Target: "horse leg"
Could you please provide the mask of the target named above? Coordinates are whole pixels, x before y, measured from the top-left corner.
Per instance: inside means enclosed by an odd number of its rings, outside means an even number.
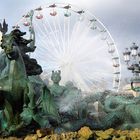
[[[24,89],[23,96],[23,108],[27,108],[28,103],[29,101],[27,93],[28,93],[28,90],[27,85]]]
[[[11,134],[10,130],[14,122],[13,108],[12,107],[10,103],[5,99],[4,108],[3,112],[2,110],[2,116],[3,114],[2,118],[3,117],[1,121],[2,121],[3,124],[0,124],[3,126],[0,128],[4,129],[1,131],[3,131],[2,135],[7,136]]]
[[[23,101],[24,99],[23,103],[24,101],[23,106],[23,110],[21,114],[20,115],[21,121],[22,119],[22,124],[25,126],[29,125],[33,119],[34,115],[35,102],[34,101],[34,94],[31,83],[27,83],[26,85],[25,83],[24,92],[24,96]]]
[[[5,131],[6,127],[7,129],[7,124],[8,124],[5,117],[4,110],[0,110],[0,134]]]
[[[7,128],[7,123],[5,119],[4,112],[4,96],[2,91],[0,91],[0,133],[5,130],[6,126]]]
[[[28,103],[29,108],[34,109],[35,107],[35,92],[33,86],[29,81],[27,85],[28,87],[28,93],[27,93],[29,100],[29,105]]]
[[[9,124],[10,125],[11,125],[14,119],[13,110],[11,105],[5,98],[5,107],[4,111],[7,121]]]

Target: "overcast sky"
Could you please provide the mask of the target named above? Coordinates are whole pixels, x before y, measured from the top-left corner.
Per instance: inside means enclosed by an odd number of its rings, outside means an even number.
[[[140,44],[140,0],[1,0],[0,3],[0,19],[1,19],[5,18],[8,23],[12,26],[13,25],[21,18],[23,14],[32,9],[38,7],[47,3],[58,3],[60,2],[73,4],[84,9],[88,9],[92,13],[107,27],[114,39],[116,43],[119,50],[120,55],[122,58],[122,49],[123,51],[125,47],[130,47],[132,42],[136,42],[139,46]],[[123,67],[122,66],[123,69],[122,74],[124,74],[127,68]]]

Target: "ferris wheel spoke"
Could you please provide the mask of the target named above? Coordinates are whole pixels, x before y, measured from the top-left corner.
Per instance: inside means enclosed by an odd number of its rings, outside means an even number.
[[[63,20],[64,20],[63,24],[64,23],[63,27],[63,31],[64,37],[63,35],[64,39],[64,43],[63,50],[65,55],[66,51],[66,27],[65,16]]]
[[[89,60],[89,64],[90,62],[93,62],[93,65],[95,63],[95,64],[99,64],[102,63],[104,65],[105,63],[103,63],[103,61],[102,61],[101,56],[103,55],[100,53],[100,55],[96,55],[97,56],[93,55],[93,57],[89,57],[87,56],[86,59],[83,60],[81,59],[81,64],[88,63],[87,61],[87,59],[91,59],[91,60]],[[111,66],[113,65],[111,64],[111,60],[109,61],[109,59],[106,59],[106,65],[108,65],[109,64]],[[91,58],[92,58],[92,59]]]
[[[54,31],[55,31],[51,25],[48,21],[48,19],[45,14],[46,19],[45,17],[45,20],[43,20],[43,24],[42,22],[44,29],[43,27],[44,31],[48,34],[45,35],[49,34],[48,35],[52,34],[52,36],[56,43],[58,43],[58,41],[56,35]],[[48,25],[48,26],[47,27],[47,25]],[[47,28],[48,27],[50,28]],[[50,30],[50,31],[49,32],[49,30]]]
[[[75,41],[74,48],[72,49],[73,53],[75,50],[80,48],[80,46],[81,48],[83,44],[81,45],[81,41],[83,43],[83,42],[85,35],[83,34],[86,34],[87,35],[89,30],[86,26],[84,30],[79,36],[75,37],[78,39]]]
[[[84,70],[80,71],[81,74],[82,72],[81,77],[83,73],[84,76],[82,76],[86,79],[88,79],[93,80],[91,79],[96,77],[97,78],[101,78],[103,76],[100,72],[97,76],[97,72],[95,75],[95,73],[91,73],[91,71],[87,71],[83,69]],[[99,77],[99,75],[100,75],[100,76]]]
[[[41,38],[43,36],[45,36],[45,34],[42,29],[39,25],[40,24],[36,24],[39,22],[35,23],[34,24],[35,31],[38,37]]]
[[[39,22],[37,22],[36,26],[39,30],[38,29],[38,34],[42,34],[40,36],[41,39],[42,37],[45,38],[48,34],[48,32],[43,32],[46,30],[45,25],[45,21],[43,20]],[[47,34],[46,35],[46,33],[47,33]]]
[[[45,47],[42,48],[42,49],[46,49],[52,51],[53,48],[53,51],[58,55],[59,53],[58,49],[55,46],[54,42],[51,39],[49,36],[48,37],[45,37],[45,41],[44,38],[43,39],[41,39],[42,42],[44,44]],[[49,45],[51,45],[50,47]],[[46,40],[47,40],[47,41]],[[48,44],[49,44],[49,45]],[[47,46],[48,46],[48,47]]]
[[[94,40],[93,42],[94,39],[93,38],[88,40],[85,39],[88,38],[84,35],[82,34],[86,34],[86,36],[89,32],[89,30],[85,29],[85,31],[83,31],[83,33],[79,36],[79,40],[78,38],[75,44],[73,49],[72,50],[72,54],[76,54],[74,53],[77,52],[76,55],[77,57],[79,55],[80,57],[81,53],[83,54],[86,49],[90,49],[93,48],[92,43],[93,45]],[[87,53],[92,53],[94,52],[89,50],[89,52]],[[83,58],[85,55],[89,55],[87,54],[84,54]]]
[[[94,74],[84,73],[85,76],[83,77],[85,81],[86,80],[87,81],[88,80],[92,82],[94,81],[98,82],[97,81],[99,82],[100,81],[104,82],[102,81],[106,82],[106,76],[102,75],[104,74],[101,75],[101,73],[96,74],[98,73]],[[108,80],[108,82],[107,83],[113,82]]]
[[[45,20],[47,24],[43,24],[44,26],[45,33],[46,32],[48,32],[48,28],[47,30],[46,25],[48,25],[50,29],[50,30],[52,32],[48,33],[50,37],[51,34],[53,38],[55,43],[57,44],[55,45],[54,46],[57,51],[58,48],[57,47],[59,44],[59,42],[56,36],[56,34],[53,29],[49,22],[47,21],[49,20]],[[48,19],[47,17],[46,19]],[[51,38],[51,40],[52,40],[52,39]]]
[[[47,46],[46,42],[44,42],[44,39],[46,40],[46,39],[48,39],[48,42],[51,42],[53,44],[52,42],[52,40],[46,37],[45,34],[44,37],[41,38],[41,36],[40,36],[40,40],[42,40],[43,44],[45,44],[44,46]],[[47,47],[43,47],[42,49],[46,49]],[[54,46],[54,45],[53,45]],[[49,48],[49,47],[48,48]],[[56,49],[55,49],[56,50]]]
[[[47,55],[48,54],[52,52],[47,51],[46,53],[48,53],[46,54],[44,54],[43,50],[37,50],[39,51],[37,57],[38,55],[41,59],[42,60],[46,59],[44,58],[49,58],[46,62],[49,60],[57,61],[57,57],[53,54]]]
[[[75,41],[76,41],[78,34],[77,34],[80,27],[80,21],[79,21],[75,23],[73,28],[72,31],[71,38],[70,43],[71,41],[71,46],[73,46]]]
[[[67,48],[67,52],[70,52],[70,18],[68,16],[68,30],[67,28],[68,32],[67,34],[69,35],[67,35],[68,37]]]
[[[94,73],[105,74],[110,75],[111,72],[106,72],[102,70],[97,70],[95,71],[94,69]]]
[[[109,76],[110,76],[110,72],[106,72],[98,70],[100,71],[97,71],[93,70],[95,71],[91,74],[90,75],[90,71],[88,75],[88,76],[92,78],[94,75]],[[86,71],[85,75],[87,73]]]
[[[73,45],[74,40],[76,37],[76,27],[80,24],[76,23],[75,24],[73,27],[70,39],[70,46],[71,48],[74,44]]]
[[[93,58],[94,54],[94,50],[95,52],[93,44],[97,43],[96,42],[95,39],[96,41],[96,37],[91,39],[89,39],[86,43],[84,38],[84,41],[82,42],[83,43],[78,45],[79,47],[77,47],[77,52],[76,56],[79,56],[84,53],[86,54],[84,54],[84,56],[82,57],[83,59],[86,58],[88,56],[92,56]],[[88,53],[85,53],[86,51],[88,49],[89,50]],[[82,49],[80,50],[80,46]],[[84,44],[85,44],[85,45],[84,46]],[[101,46],[101,48],[102,48],[102,47]],[[78,50],[79,50],[79,51],[78,52]],[[96,53],[96,55],[97,55],[97,54]],[[79,58],[80,58],[80,57],[79,57]]]
[[[72,56],[73,58],[74,51],[75,51],[77,47],[76,42],[77,42],[77,38],[79,38],[80,25],[81,23],[79,20],[77,23],[76,22],[72,31],[71,40],[70,39],[71,44],[70,42],[71,49],[70,53]],[[81,34],[80,33],[80,35],[81,35]]]
[[[63,33],[62,28],[60,22],[60,18],[59,21],[57,16],[57,21],[58,27],[60,34],[60,39],[62,43],[61,50],[63,53],[64,51],[64,49],[65,45]]]
[[[93,80],[98,80],[99,81],[103,79],[104,77],[104,76],[98,73],[99,74],[95,73],[97,74],[93,74],[91,75],[85,72],[84,74],[86,75],[84,76],[85,80],[87,79],[92,81]],[[92,76],[92,77],[91,78],[91,76]]]
[[[39,50],[43,53],[42,54],[46,55],[44,54],[44,50],[47,50],[46,53],[48,52],[48,54],[52,56],[52,57],[56,57],[56,56],[54,53],[53,54],[51,49],[47,49],[50,48],[51,45],[52,47],[53,48],[52,44],[49,46],[47,47],[46,43],[43,41],[42,40],[42,45],[46,47],[45,48],[41,47],[37,49]],[[53,51],[57,53],[57,50],[53,49],[54,50]],[[43,49],[42,50],[42,48],[43,48]],[[49,53],[50,53],[51,54],[49,54]]]
[[[64,17],[64,28],[63,26],[64,30],[63,28],[64,32],[63,30],[64,34],[64,38],[65,46],[63,46],[64,48],[64,52],[65,54],[69,53],[70,44],[69,46],[70,42],[70,29],[69,31],[70,25],[70,18],[68,17]]]
[[[75,81],[78,87],[80,87],[78,86],[85,88],[83,89],[89,90],[89,88],[87,84],[83,79],[81,75],[77,72],[75,71],[73,74],[74,81]]]
[[[90,31],[89,27],[87,27],[87,26],[83,28],[81,25],[80,30],[82,30],[81,34],[79,36],[77,41],[76,39],[76,42],[81,43],[82,40],[87,37]]]
[[[60,45],[60,40],[58,40],[60,38],[61,39],[63,37],[60,37],[61,34],[59,30],[59,32],[58,31],[56,24],[56,19],[57,21],[56,17],[54,17],[53,24],[55,31],[57,31],[56,35],[57,41],[58,41],[57,45],[58,43],[58,48],[59,52],[61,52],[61,48],[62,42]],[[58,36],[58,32],[60,35]]]
[[[82,65],[86,64],[84,65],[89,64],[94,64],[98,63],[102,60],[99,60],[100,56],[95,55],[97,56],[95,56],[91,54],[92,55],[87,55],[83,57],[85,58],[80,58],[76,61],[80,64]],[[97,63],[95,63],[95,62],[96,62]]]
[[[47,47],[45,48],[48,50],[52,53],[52,49],[54,53],[53,54],[55,57],[59,55],[60,54],[58,48],[57,50],[56,46],[49,36],[48,37],[48,43],[49,41],[50,45],[51,46],[47,45],[47,41],[44,41],[43,39],[44,45],[45,43]],[[47,38],[46,37],[46,39],[47,39]]]

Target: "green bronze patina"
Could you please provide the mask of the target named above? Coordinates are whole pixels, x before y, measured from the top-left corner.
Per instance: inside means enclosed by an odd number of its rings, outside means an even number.
[[[1,27],[1,31],[3,31],[3,34],[1,48],[4,50],[0,54],[0,101],[0,132],[4,135],[8,135],[17,130],[28,125],[34,121],[42,127],[49,125],[48,116],[54,117],[55,120],[59,121],[59,116],[52,97],[51,96],[50,92],[43,82],[38,76],[42,71],[42,69],[35,59],[29,57],[26,53],[35,51],[36,46],[26,46],[33,40],[27,40],[22,37],[25,33],[17,29],[13,30],[10,34],[5,34],[7,29],[5,22]],[[35,90],[35,86],[39,86],[39,93]],[[38,100],[40,100],[37,105]],[[37,100],[37,96],[39,96]]]
[[[140,91],[140,77],[138,76],[136,77],[131,78],[131,89],[136,92],[139,93]],[[135,84],[136,84],[136,85],[135,86]]]
[[[59,83],[61,79],[61,74],[60,76],[61,72],[62,71],[52,71],[52,74],[51,79],[53,82],[54,83],[50,86],[49,87],[51,94],[55,97],[59,97],[63,95],[65,88],[63,86],[59,85]]]

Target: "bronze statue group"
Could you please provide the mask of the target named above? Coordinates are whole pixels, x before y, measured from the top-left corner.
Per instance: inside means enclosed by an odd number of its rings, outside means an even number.
[[[88,126],[93,129],[106,129],[111,127],[125,129],[129,129],[133,128],[140,127],[140,97],[118,96],[112,94],[112,92],[106,92],[89,95],[86,97],[82,97],[82,91],[75,87],[72,82],[68,82],[65,86],[61,86],[59,83],[61,79],[61,71],[52,71],[52,75],[51,79],[54,83],[51,85],[46,85],[39,75],[42,73],[42,67],[38,64],[36,59],[30,57],[28,54],[34,52],[36,47],[33,42],[34,40],[22,38],[27,33],[23,32],[22,33],[19,29],[15,29],[9,33],[7,33],[8,29],[8,26],[4,20],[3,24],[0,24],[0,45],[1,49],[0,56],[0,136],[17,135],[24,135],[28,133],[33,133],[34,130],[38,128],[52,128],[58,133],[66,131],[75,131],[79,129],[84,125]],[[98,102],[98,107],[101,110],[96,111],[94,102]]]

